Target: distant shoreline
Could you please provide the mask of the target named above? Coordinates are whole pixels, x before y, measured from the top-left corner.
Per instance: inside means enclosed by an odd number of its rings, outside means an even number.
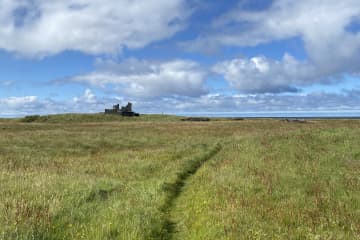
[[[275,113],[267,112],[246,112],[242,113],[182,113],[177,115],[181,116],[194,117],[199,117],[222,118],[233,118],[256,119],[262,119],[266,118],[275,119],[360,119],[360,112],[338,112],[340,113],[332,112],[273,112]]]
[[[320,119],[360,119],[360,116],[350,117],[345,116],[325,117],[319,117],[313,116],[315,117],[243,117],[241,118],[248,119],[281,119],[279,120],[286,119],[315,119],[313,120]],[[227,118],[238,118],[236,117],[224,117]]]

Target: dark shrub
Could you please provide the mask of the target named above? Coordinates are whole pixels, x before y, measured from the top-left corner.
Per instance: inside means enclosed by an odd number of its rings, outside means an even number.
[[[20,120],[23,122],[29,122],[27,123],[32,122],[39,120],[41,116],[39,115],[29,115],[31,116],[26,116],[22,119]]]

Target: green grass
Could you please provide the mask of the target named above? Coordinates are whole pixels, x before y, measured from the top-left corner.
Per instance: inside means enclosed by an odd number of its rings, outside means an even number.
[[[90,115],[69,114],[37,117],[34,121],[26,122],[22,119],[0,121],[0,239],[230,239],[360,239],[360,122],[356,120],[319,120],[304,124],[283,122],[275,120],[255,120],[233,121],[219,119],[208,122],[182,122],[178,116],[148,115],[137,118],[125,118],[117,116],[98,114]]]
[[[153,114],[143,114],[138,117],[124,117],[120,115],[107,114],[101,113],[95,114],[67,114],[45,115],[42,116],[38,115],[33,115],[27,116],[18,120],[18,121],[32,123],[30,122],[41,123],[59,123],[63,124],[70,123],[86,123],[93,122],[91,123],[107,122],[132,121],[130,122],[145,121],[154,121],[158,122],[169,121],[175,121],[181,119],[181,117],[171,115]]]

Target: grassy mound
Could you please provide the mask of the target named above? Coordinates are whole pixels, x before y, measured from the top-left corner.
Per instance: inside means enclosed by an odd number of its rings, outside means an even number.
[[[150,114],[145,114],[138,117],[126,117],[119,115],[114,115],[108,114],[98,113],[96,114],[66,114],[46,115],[42,116],[38,115],[32,115],[19,119],[20,122],[29,123],[70,123],[101,122],[107,122],[130,121],[157,121],[155,122],[164,121],[176,121],[182,118],[170,115]]]

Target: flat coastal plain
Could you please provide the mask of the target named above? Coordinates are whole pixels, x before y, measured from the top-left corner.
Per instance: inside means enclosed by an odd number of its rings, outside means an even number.
[[[289,122],[276,119],[255,119],[247,120],[213,119],[207,122],[188,122],[174,116],[150,115],[133,118],[100,115],[78,115],[74,114],[4,120],[0,120],[0,240],[52,239],[56,240],[81,239],[208,239],[360,239],[360,120],[308,120],[304,122]]]

